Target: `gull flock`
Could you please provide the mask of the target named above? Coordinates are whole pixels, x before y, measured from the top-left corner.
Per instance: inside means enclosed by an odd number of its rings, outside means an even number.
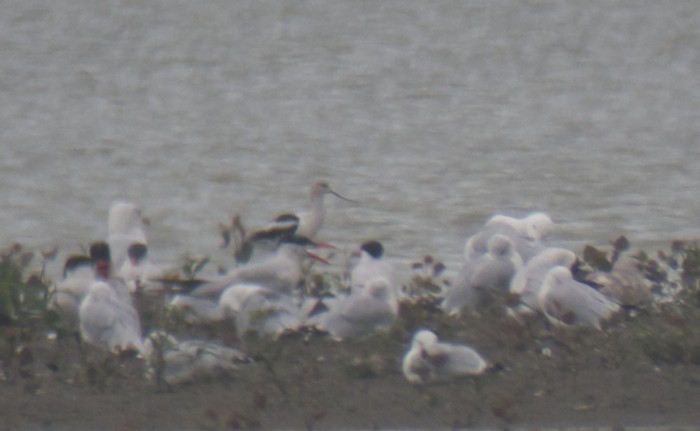
[[[317,239],[325,217],[324,196],[329,194],[357,203],[338,194],[325,181],[317,181],[311,187],[308,211],[281,214],[274,222],[247,235],[254,258],[220,276],[199,283],[195,288],[174,293],[163,268],[149,262],[146,223],[138,206],[128,202],[116,202],[109,211],[107,241],[91,244],[89,255],[73,255],[66,260],[62,279],[54,285],[50,305],[59,315],[67,328],[73,328],[83,342],[118,355],[128,351],[144,359],[150,377],[156,364],[164,364],[163,377],[169,385],[194,380],[209,373],[230,370],[249,360],[241,349],[217,340],[180,340],[162,330],[143,331],[134,299],[141,294],[162,299],[164,306],[183,315],[187,323],[194,324],[229,320],[234,323],[239,338],[252,331],[274,339],[290,332],[312,329],[337,341],[389,329],[397,320],[402,302],[413,300],[411,293],[401,287],[395,265],[385,257],[383,244],[375,240],[363,241],[353,255],[355,263],[346,276],[346,281],[321,297],[304,292],[305,270],[309,262],[330,263],[318,250],[335,248]],[[553,326],[567,328],[582,326],[601,330],[625,308],[651,299],[650,287],[633,258],[619,258],[611,272],[588,274],[583,280],[577,273],[578,257],[570,250],[547,246],[546,239],[556,226],[545,213],[534,213],[520,219],[496,214],[466,240],[462,266],[452,281],[433,297],[443,312],[457,318],[463,313],[476,313],[493,302],[494,295],[508,295],[515,299],[507,304],[507,316],[524,324],[535,316],[544,316]],[[493,367],[472,347],[440,341],[430,329],[418,327],[402,359],[397,357],[407,381],[416,384],[444,381],[457,377],[483,374]]]

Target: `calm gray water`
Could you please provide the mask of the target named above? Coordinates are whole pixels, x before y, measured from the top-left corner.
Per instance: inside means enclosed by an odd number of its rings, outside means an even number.
[[[19,241],[33,247],[57,245],[66,253],[106,234],[106,214],[113,199],[128,199],[139,203],[152,220],[149,236],[154,259],[169,260],[187,252],[220,256],[217,224],[240,212],[248,226],[263,225],[280,211],[304,207],[310,182],[327,178],[338,192],[361,201],[358,207],[328,196],[328,219],[321,237],[345,248],[371,236],[385,242],[388,255],[407,260],[431,253],[453,264],[459,260],[465,239],[495,212],[518,216],[537,210],[548,212],[561,227],[551,242],[579,251],[584,243],[603,244],[623,233],[639,247],[666,246],[671,238],[700,237],[700,168],[700,2],[690,1],[258,1],[205,1],[169,0],[96,2],[88,0],[4,0],[0,18],[0,243]]]

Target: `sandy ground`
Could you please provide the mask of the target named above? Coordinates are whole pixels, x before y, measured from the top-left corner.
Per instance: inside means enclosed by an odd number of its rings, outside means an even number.
[[[238,341],[230,324],[196,328],[181,326],[181,336],[208,337],[243,346],[254,361],[240,365],[235,372],[207,380],[171,387],[144,379],[142,359],[120,358],[80,346],[69,336],[48,340],[43,326],[3,327],[3,380],[0,384],[1,429],[112,430],[169,429],[219,430],[232,429],[354,429],[507,428],[571,427],[688,426],[700,423],[700,320],[696,305],[639,314],[617,323],[606,332],[591,330],[554,330],[540,319],[525,327],[513,323],[496,307],[478,316],[447,318],[428,304],[403,306],[399,323],[389,332],[336,343],[321,334],[294,334],[273,342],[253,337]],[[415,327],[431,328],[445,340],[469,344],[497,367],[489,374],[442,384],[412,387],[400,373],[400,362]]]
[[[306,332],[286,335],[275,341],[250,335],[239,340],[232,322],[203,326],[193,326],[164,312],[161,299],[140,302],[143,330],[164,329],[183,339],[193,338],[214,340],[243,349],[252,360],[230,372],[190,383],[172,386],[145,378],[143,360],[135,357],[119,357],[79,344],[71,331],[62,330],[44,315],[25,314],[13,320],[0,320],[0,430],[95,430],[376,429],[446,429],[463,428],[496,429],[597,428],[620,430],[631,427],[652,427],[658,429],[696,428],[700,421],[700,291],[696,280],[687,281],[686,291],[674,304],[655,305],[624,313],[604,331],[583,328],[571,329],[552,328],[541,316],[522,326],[506,316],[503,297],[480,313],[450,318],[436,308],[435,301],[426,299],[402,304],[399,319],[390,331],[337,342],[320,333]],[[400,371],[401,360],[416,329],[431,328],[442,340],[470,345],[494,366],[488,374],[420,387],[409,384]],[[700,248],[686,249],[678,267],[686,274],[700,275]],[[3,265],[3,283],[20,277]],[[656,281],[668,282],[654,269]]]

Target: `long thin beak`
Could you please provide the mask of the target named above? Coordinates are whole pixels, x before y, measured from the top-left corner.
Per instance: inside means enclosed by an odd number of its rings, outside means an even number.
[[[312,259],[316,260],[325,264],[330,264],[330,262],[322,257],[313,253],[306,249],[304,249],[304,254],[308,257]]]
[[[353,203],[358,204],[359,202],[355,200],[350,199],[343,196],[332,190],[331,190],[328,192],[343,200]]]

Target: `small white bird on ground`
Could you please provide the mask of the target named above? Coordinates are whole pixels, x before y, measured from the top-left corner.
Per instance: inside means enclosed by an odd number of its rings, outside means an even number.
[[[419,330],[414,334],[410,349],[403,358],[402,369],[405,376],[410,383],[421,384],[448,380],[457,377],[481,374],[488,369],[488,363],[473,349],[466,346],[439,342],[437,335],[428,330]]]
[[[152,380],[161,379],[169,385],[174,385],[223,376],[227,375],[239,368],[239,364],[250,361],[241,350],[225,346],[215,342],[200,340],[193,340],[179,341],[174,336],[161,331],[154,331],[148,335],[143,347],[143,354],[146,364],[146,377]]]
[[[80,332],[82,339],[88,343],[114,353],[121,353],[127,351],[141,352],[143,346],[140,319],[136,309],[127,301],[120,297],[108,283],[101,281],[97,281],[92,284],[88,293],[81,303],[79,310]]]

